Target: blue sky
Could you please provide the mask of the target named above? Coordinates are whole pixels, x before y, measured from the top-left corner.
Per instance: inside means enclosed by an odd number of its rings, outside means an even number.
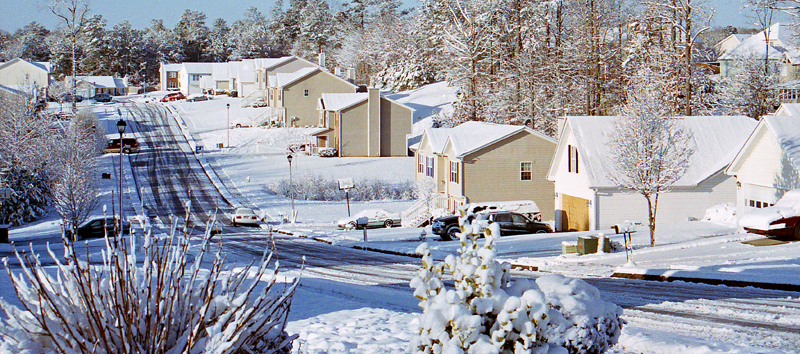
[[[151,19],[163,19],[166,26],[172,28],[185,9],[200,10],[208,16],[208,26],[217,18],[223,18],[230,23],[242,17],[246,9],[252,6],[258,7],[261,12],[268,16],[269,12],[275,0],[256,1],[224,0],[201,1],[195,0],[131,0],[127,1],[109,0],[87,0],[92,14],[100,14],[106,19],[109,27],[126,20],[130,22],[134,28],[141,29],[149,27]],[[14,31],[33,21],[37,21],[52,30],[58,24],[58,20],[45,6],[52,2],[47,0],[0,0],[0,8],[7,9],[0,12],[0,29],[7,31]],[[715,24],[742,26],[748,25],[751,21],[747,20],[741,11],[743,0],[707,0],[716,9]],[[417,6],[419,0],[402,0],[406,7]],[[343,0],[329,0],[334,8]],[[284,5],[288,4],[288,0],[284,0]]]

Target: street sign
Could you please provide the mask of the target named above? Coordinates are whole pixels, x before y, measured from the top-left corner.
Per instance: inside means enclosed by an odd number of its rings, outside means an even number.
[[[353,188],[354,186],[354,182],[352,178],[346,178],[342,179],[338,179],[338,185],[340,190],[348,190]]]

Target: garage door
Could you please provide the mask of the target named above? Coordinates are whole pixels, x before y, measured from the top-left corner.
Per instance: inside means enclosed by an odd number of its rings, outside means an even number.
[[[562,231],[589,231],[589,201],[586,199],[575,197],[568,195],[562,195]]]

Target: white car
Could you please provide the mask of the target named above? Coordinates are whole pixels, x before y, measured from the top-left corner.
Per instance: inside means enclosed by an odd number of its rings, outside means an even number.
[[[367,209],[349,217],[338,220],[337,224],[340,229],[357,229],[357,220],[362,217],[367,218],[367,227],[386,227],[388,228],[401,223],[401,217],[399,213],[394,213],[379,209]]]
[[[238,208],[231,216],[231,222],[233,226],[244,225],[257,225],[259,218],[252,209],[242,208]]]
[[[196,94],[189,94],[191,95],[187,96],[186,101],[189,102],[204,101],[209,100],[209,97],[204,94],[198,93],[194,93]]]

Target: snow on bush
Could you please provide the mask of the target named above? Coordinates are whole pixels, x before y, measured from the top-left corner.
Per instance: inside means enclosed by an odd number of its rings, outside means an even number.
[[[579,279],[572,279],[557,275],[545,275],[534,280],[518,279],[511,283],[509,274],[510,264],[497,262],[493,235],[500,235],[496,223],[489,226],[483,246],[478,245],[471,225],[462,225],[460,256],[449,255],[443,262],[434,262],[427,243],[421,244],[416,250],[422,257],[422,266],[410,284],[415,290],[414,295],[419,298],[423,312],[412,325],[418,329],[419,335],[411,345],[414,353],[603,353],[617,342],[624,321],[620,317],[623,311],[619,306],[602,300],[598,289]],[[445,288],[442,278],[446,271],[451,273],[455,284],[453,289]]]
[[[190,253],[190,238],[188,234],[176,235],[174,226],[172,235],[161,239],[146,234],[142,245],[137,245],[135,236],[128,238],[107,236],[101,263],[93,265],[80,257],[81,253],[88,255],[89,250],[80,251],[64,237],[65,259],[60,259],[47,247],[55,267],[47,269],[42,264],[38,255],[15,252],[23,270],[18,274],[12,273],[6,257],[4,262],[23,308],[19,308],[0,298],[0,305],[6,317],[0,325],[0,352],[11,353],[289,353],[295,336],[290,336],[283,330],[297,281],[287,284],[277,283],[278,268],[268,269],[271,254],[243,268],[226,269],[220,246],[211,260],[207,253],[210,237],[208,229],[198,249]]]
[[[21,169],[14,165],[9,168],[0,178],[3,186],[11,189],[11,197],[0,202],[0,223],[16,226],[21,225],[26,222],[34,221],[45,214],[49,199],[50,190],[48,184],[48,177],[43,171],[38,169],[34,170]]]
[[[736,223],[737,207],[732,203],[726,203],[724,204],[719,204],[707,209],[703,220],[726,223]]]
[[[413,182],[389,183],[378,180],[364,180],[356,183],[356,187],[349,190],[349,200],[360,201],[383,200],[408,200],[413,199]],[[295,178],[292,183],[295,199],[306,200],[338,201],[346,199],[345,191],[339,190],[338,180],[314,174],[306,174],[299,178]],[[268,187],[273,193],[287,198],[291,196],[290,181],[286,179],[272,182]]]

